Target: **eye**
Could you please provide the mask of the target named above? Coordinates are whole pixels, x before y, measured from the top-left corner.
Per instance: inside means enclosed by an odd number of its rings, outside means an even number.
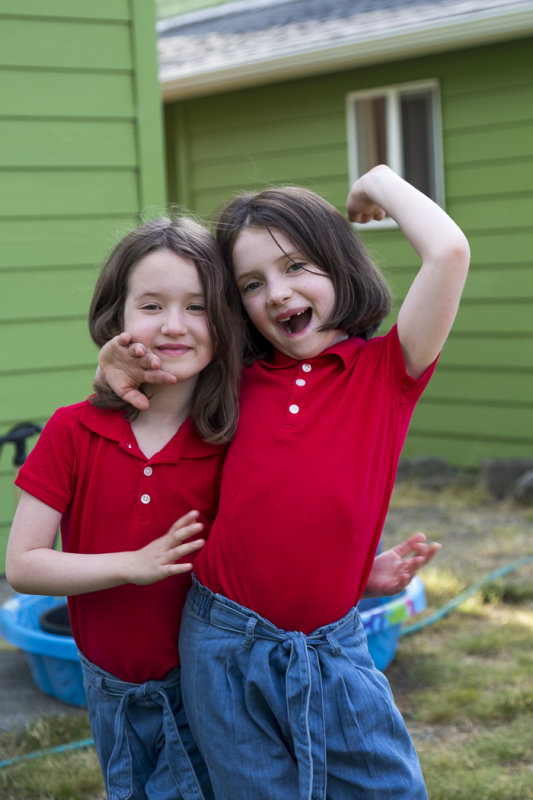
[[[157,303],[152,301],[151,302],[147,302],[141,305],[140,309],[147,311],[153,311],[160,310],[161,306]]]
[[[196,303],[191,303],[187,306],[187,310],[195,312],[205,312],[206,308],[204,304],[200,302],[194,302]]]
[[[242,294],[251,292],[257,289],[261,286],[261,282],[256,280],[252,281],[250,281],[242,286],[240,290]]]
[[[287,271],[290,272],[296,272],[305,269],[305,264],[301,262],[292,261],[288,264]]]

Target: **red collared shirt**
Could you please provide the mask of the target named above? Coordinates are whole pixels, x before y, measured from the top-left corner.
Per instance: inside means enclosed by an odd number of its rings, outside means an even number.
[[[166,532],[175,520],[191,509],[199,509],[206,534],[215,514],[225,448],[205,443],[197,436],[189,418],[162,450],[148,460],[140,451],[129,423],[119,411],[102,410],[86,402],[57,410],[46,426],[18,475],[17,485],[63,514],[61,529],[63,549],[73,552],[98,553],[137,549]],[[190,576],[186,574],[169,578],[148,586],[127,585],[68,598],[73,635],[80,650],[93,662],[123,680],[136,683],[163,678],[179,661],[177,647],[181,611],[190,585]]]
[[[280,628],[307,632],[341,618],[360,598],[371,569],[394,484],[397,465],[414,407],[433,371],[434,365],[417,381],[406,374],[396,327],[386,335],[366,342],[357,338],[346,339],[309,361],[296,361],[276,352],[273,363],[257,362],[245,372],[238,430],[225,462],[218,514],[207,544],[196,559],[195,572],[201,583],[268,618]]]

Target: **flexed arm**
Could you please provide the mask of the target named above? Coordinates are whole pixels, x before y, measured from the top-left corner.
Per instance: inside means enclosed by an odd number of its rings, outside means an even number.
[[[415,378],[420,377],[440,352],[453,324],[468,271],[470,252],[466,238],[458,226],[437,204],[400,177],[387,166],[379,165],[362,176],[352,185],[347,202],[348,217],[354,222],[365,223],[373,219],[381,220],[387,215],[394,219],[421,260],[422,264],[401,307],[398,317],[398,333],[408,374]]]

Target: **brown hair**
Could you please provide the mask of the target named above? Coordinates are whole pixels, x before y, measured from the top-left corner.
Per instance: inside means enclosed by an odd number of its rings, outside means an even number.
[[[215,234],[223,259],[233,274],[232,252],[238,235],[245,227],[256,226],[268,230],[274,239],[276,231],[281,231],[308,260],[330,276],[335,292],[336,300],[332,315],[321,330],[341,329],[349,335],[370,339],[390,310],[390,292],[385,280],[368,255],[349,221],[329,203],[314,192],[299,187],[287,186],[235,196],[221,209],[215,222]],[[272,347],[247,319],[247,360],[251,361],[271,351]]]
[[[192,417],[198,432],[204,440],[214,443],[229,442],[235,431],[238,415],[238,403],[242,358],[243,327],[237,291],[225,268],[212,235],[200,224],[189,218],[180,216],[174,218],[164,217],[144,224],[127,234],[115,247],[105,263],[97,280],[89,312],[89,328],[92,339],[100,347],[122,331],[123,317],[130,273],[140,260],[150,253],[165,248],[195,263],[205,295],[207,322],[213,349],[213,359],[200,373],[193,397]],[[106,387],[95,383],[95,395],[91,401],[100,407],[126,409],[131,420],[137,411]]]

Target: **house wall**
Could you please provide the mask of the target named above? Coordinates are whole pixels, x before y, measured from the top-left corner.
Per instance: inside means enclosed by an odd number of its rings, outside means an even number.
[[[297,183],[317,191],[343,211],[348,188],[348,171],[345,96],[354,90],[432,78],[438,79],[441,90],[446,209],[468,235],[472,251],[472,266],[461,307],[436,373],[415,413],[404,455],[442,455],[458,465],[476,468],[484,457],[530,457],[533,452],[533,223],[533,81],[532,38],[363,68],[171,103],[165,107],[169,198],[205,216],[233,193],[274,183]],[[390,280],[398,308],[417,268],[413,253],[397,230],[362,232],[363,239]]]
[[[87,313],[99,264],[120,236],[137,222],[139,211],[165,206],[162,121],[157,75],[154,6],[145,0],[3,0],[0,9],[0,183],[0,324],[2,347],[0,362],[0,436],[22,420],[43,424],[57,406],[79,401],[90,393],[97,353],[87,331]],[[5,445],[0,455],[0,572],[14,505],[13,478],[13,446]]]

